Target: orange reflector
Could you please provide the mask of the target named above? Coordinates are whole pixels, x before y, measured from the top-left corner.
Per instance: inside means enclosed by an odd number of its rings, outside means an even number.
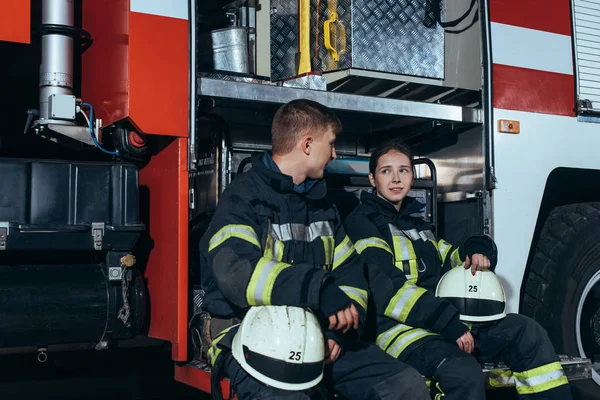
[[[507,120],[498,120],[498,131],[502,133],[520,134],[520,123],[519,121]]]

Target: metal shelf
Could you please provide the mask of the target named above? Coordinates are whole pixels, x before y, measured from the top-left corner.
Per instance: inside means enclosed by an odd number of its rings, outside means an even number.
[[[482,123],[482,114],[480,109],[451,105],[413,101],[381,97],[366,96],[353,94],[278,86],[271,84],[250,83],[201,77],[197,79],[199,96],[213,99],[217,105],[224,102],[223,106],[230,107],[241,107],[243,103],[283,104],[295,99],[304,98],[319,102],[335,110],[369,114],[374,116],[381,115],[400,117],[407,117],[445,122],[476,124]]]

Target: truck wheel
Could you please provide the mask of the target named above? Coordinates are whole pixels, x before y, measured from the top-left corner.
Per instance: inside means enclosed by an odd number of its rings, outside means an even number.
[[[539,239],[526,283],[522,306],[522,312],[536,320],[545,327],[559,354],[578,356],[591,359],[593,364],[593,381],[584,381],[574,382],[577,390],[585,392],[585,399],[600,399],[600,203],[584,203],[558,207],[553,210],[546,221]]]

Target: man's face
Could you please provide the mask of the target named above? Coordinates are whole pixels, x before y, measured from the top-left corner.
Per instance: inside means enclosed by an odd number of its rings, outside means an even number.
[[[319,179],[323,178],[325,169],[329,162],[336,159],[335,142],[336,136],[330,126],[325,133],[313,136],[314,138],[311,144],[311,150],[308,157],[307,174],[307,178],[315,179]]]

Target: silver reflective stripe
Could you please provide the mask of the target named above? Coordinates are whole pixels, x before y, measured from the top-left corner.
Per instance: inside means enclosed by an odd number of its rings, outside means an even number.
[[[560,378],[565,376],[564,372],[561,368],[561,370],[557,370],[548,372],[544,374],[532,377],[526,378],[521,378],[515,373],[515,382],[517,387],[524,386],[532,387],[546,383]]]
[[[310,224],[309,226],[295,223],[291,224],[273,224],[271,227],[272,235],[278,240],[283,242],[293,240],[311,242],[322,236],[334,236],[333,229],[328,221],[319,221]]]
[[[408,230],[405,230],[402,232],[412,240],[415,241],[421,239],[420,235],[419,234],[416,229],[412,229]]]
[[[395,227],[394,225],[390,224],[389,223],[389,228],[392,235],[393,236],[398,236],[403,237],[405,236],[403,232]]]
[[[261,270],[260,275],[257,281],[255,286],[253,295],[256,305],[265,305],[264,301],[265,289],[267,281],[269,277],[273,270],[280,262],[272,260],[264,263]]]
[[[397,300],[393,310],[390,314],[390,317],[395,320],[399,320],[403,309],[407,304],[408,301],[415,292],[417,292],[419,288],[414,285],[407,285],[406,288],[399,299]]]
[[[434,242],[437,240],[431,231],[432,230],[426,230],[424,231],[420,231],[419,234],[424,241],[425,241],[429,240]]]
[[[408,238],[401,236],[394,239],[399,241],[400,243],[401,252],[400,256],[401,256],[400,260],[409,260],[411,259],[410,248],[412,244]],[[396,257],[398,256],[397,254]]]
[[[355,248],[360,255],[367,247],[375,247],[380,248],[392,253],[392,251],[390,247],[386,241],[380,238],[374,237],[358,240],[355,244]]]
[[[217,234],[212,237],[209,242],[209,251],[216,247],[222,243],[226,240],[231,237],[236,237],[247,241],[260,247],[257,235],[251,227],[246,225],[227,225],[217,232]]]
[[[354,250],[352,242],[347,235],[342,243],[344,245],[336,247],[334,255],[334,267],[338,266],[339,263],[348,258],[349,254]]]
[[[368,298],[367,292],[366,291],[362,291],[352,287],[346,286],[340,286],[340,287],[348,296],[356,301],[365,309],[367,308]]]
[[[409,344],[416,340],[421,336],[426,336],[430,333],[428,331],[420,329],[415,329],[414,332],[409,333],[405,336],[399,340],[397,340],[395,344],[387,353],[395,357],[397,357],[403,349],[405,347]]]
[[[390,341],[394,336],[401,332],[406,330],[411,329],[409,326],[402,324],[398,324],[393,328],[389,330],[382,336],[378,338],[376,343],[379,347],[383,349],[384,345],[385,347],[386,342]]]
[[[439,252],[442,257],[444,257],[445,253],[451,246],[450,244],[442,240],[439,243]]]

